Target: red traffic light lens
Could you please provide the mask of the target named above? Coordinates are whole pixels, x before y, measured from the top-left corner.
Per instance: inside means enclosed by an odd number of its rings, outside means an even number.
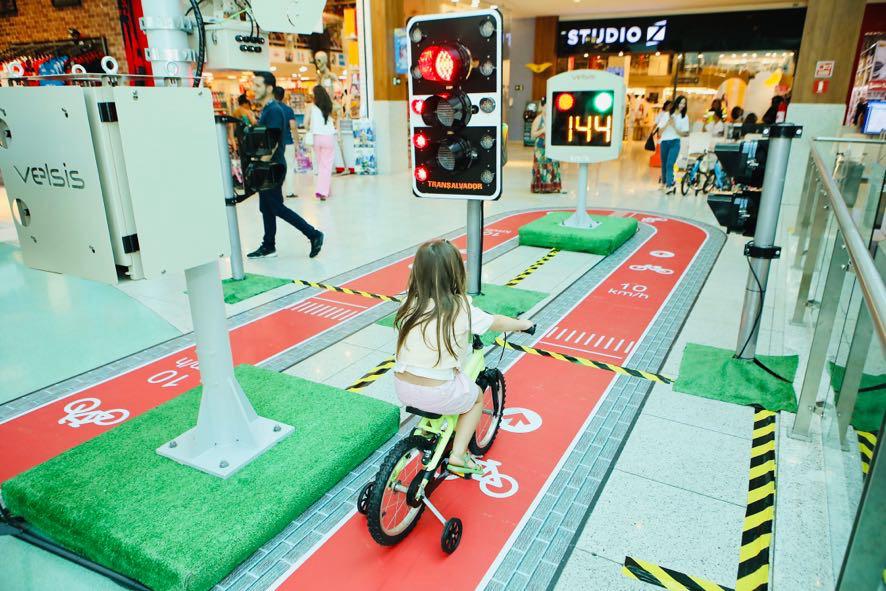
[[[448,45],[433,45],[424,49],[420,54],[418,60],[418,67],[422,77],[426,80],[434,82],[452,83],[464,78],[468,74],[463,70],[470,69],[470,54],[462,46]]]
[[[563,93],[558,96],[556,101],[556,105],[558,110],[562,112],[568,111],[574,106],[575,102],[574,96],[569,93]]]
[[[419,132],[414,135],[413,140],[413,145],[418,149],[423,150],[429,145],[429,141],[427,137],[424,133]]]
[[[414,173],[415,177],[419,182],[423,182],[427,181],[429,175],[426,167],[422,166],[415,167]]]
[[[414,113],[420,115],[424,112],[425,104],[424,100],[420,99],[415,99],[411,101],[411,106]]]

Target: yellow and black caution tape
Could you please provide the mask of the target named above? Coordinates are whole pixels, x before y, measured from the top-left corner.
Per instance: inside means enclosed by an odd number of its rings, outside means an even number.
[[[358,393],[369,386],[394,367],[395,362],[395,358],[388,358],[363,376],[356,382],[347,388],[348,392]]]
[[[674,379],[660,374],[628,368],[605,362],[531,347],[510,343],[499,337],[494,341],[497,346],[531,354],[585,366],[592,367],[628,376],[636,377],[659,383],[668,384],[673,383]]]
[[[560,252],[560,250],[556,248],[552,248],[549,252],[535,262],[522,272],[506,283],[506,286],[512,287],[517,285]]]
[[[392,302],[401,302],[400,298],[393,296],[373,293],[365,291],[348,288],[322,283],[308,281],[300,279],[294,279],[293,282],[302,284],[310,287],[352,295]]]
[[[770,552],[775,514],[776,480],[776,413],[756,407],[752,439],[747,504],[742,534],[736,587],[736,591],[764,591],[768,589],[769,579]]]
[[[688,575],[657,565],[630,557],[626,557],[622,572],[625,576],[660,586],[671,591],[734,591],[731,589],[698,577]]]
[[[870,464],[872,460],[874,451],[877,444],[877,435],[874,433],[861,431],[857,431],[858,442],[861,460],[863,474],[867,475],[870,469]]]

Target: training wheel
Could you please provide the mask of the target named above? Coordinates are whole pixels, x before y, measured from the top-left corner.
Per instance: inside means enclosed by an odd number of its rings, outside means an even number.
[[[357,502],[357,511],[363,515],[368,515],[369,501],[373,488],[374,482],[370,480],[361,490]]]
[[[456,550],[459,545],[463,531],[462,521],[458,518],[451,518],[445,523],[441,539],[441,546],[444,552],[451,554]]]

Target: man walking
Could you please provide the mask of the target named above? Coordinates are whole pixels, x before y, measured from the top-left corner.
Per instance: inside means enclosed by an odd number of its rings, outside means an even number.
[[[284,101],[285,93],[284,89],[279,86],[275,86],[273,93],[275,100],[280,103],[284,111],[286,118],[286,122],[283,129],[284,151],[284,156],[286,163],[287,170],[284,185],[288,191],[285,195],[288,199],[297,197],[295,186],[296,181],[295,172],[295,161],[298,132],[294,110]]]
[[[275,244],[277,217],[289,223],[301,232],[309,239],[311,247],[309,256],[312,258],[318,255],[322,247],[324,235],[296,213],[283,205],[282,186],[264,191],[259,191],[260,209],[263,218],[264,232],[263,242],[259,248],[248,254],[248,258],[277,257]],[[285,165],[284,146],[285,133],[288,123],[282,104],[272,99],[276,84],[276,78],[270,72],[256,72],[253,81],[253,89],[256,103],[263,106],[258,125],[280,130],[281,138],[270,159]]]

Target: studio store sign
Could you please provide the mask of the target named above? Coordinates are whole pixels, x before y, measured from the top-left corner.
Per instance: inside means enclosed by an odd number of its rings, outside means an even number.
[[[639,53],[662,51],[732,51],[765,49],[772,50],[797,50],[801,44],[806,8],[681,15],[674,15],[598,20],[559,20],[557,55],[564,56],[586,53],[606,53],[624,51]]]

